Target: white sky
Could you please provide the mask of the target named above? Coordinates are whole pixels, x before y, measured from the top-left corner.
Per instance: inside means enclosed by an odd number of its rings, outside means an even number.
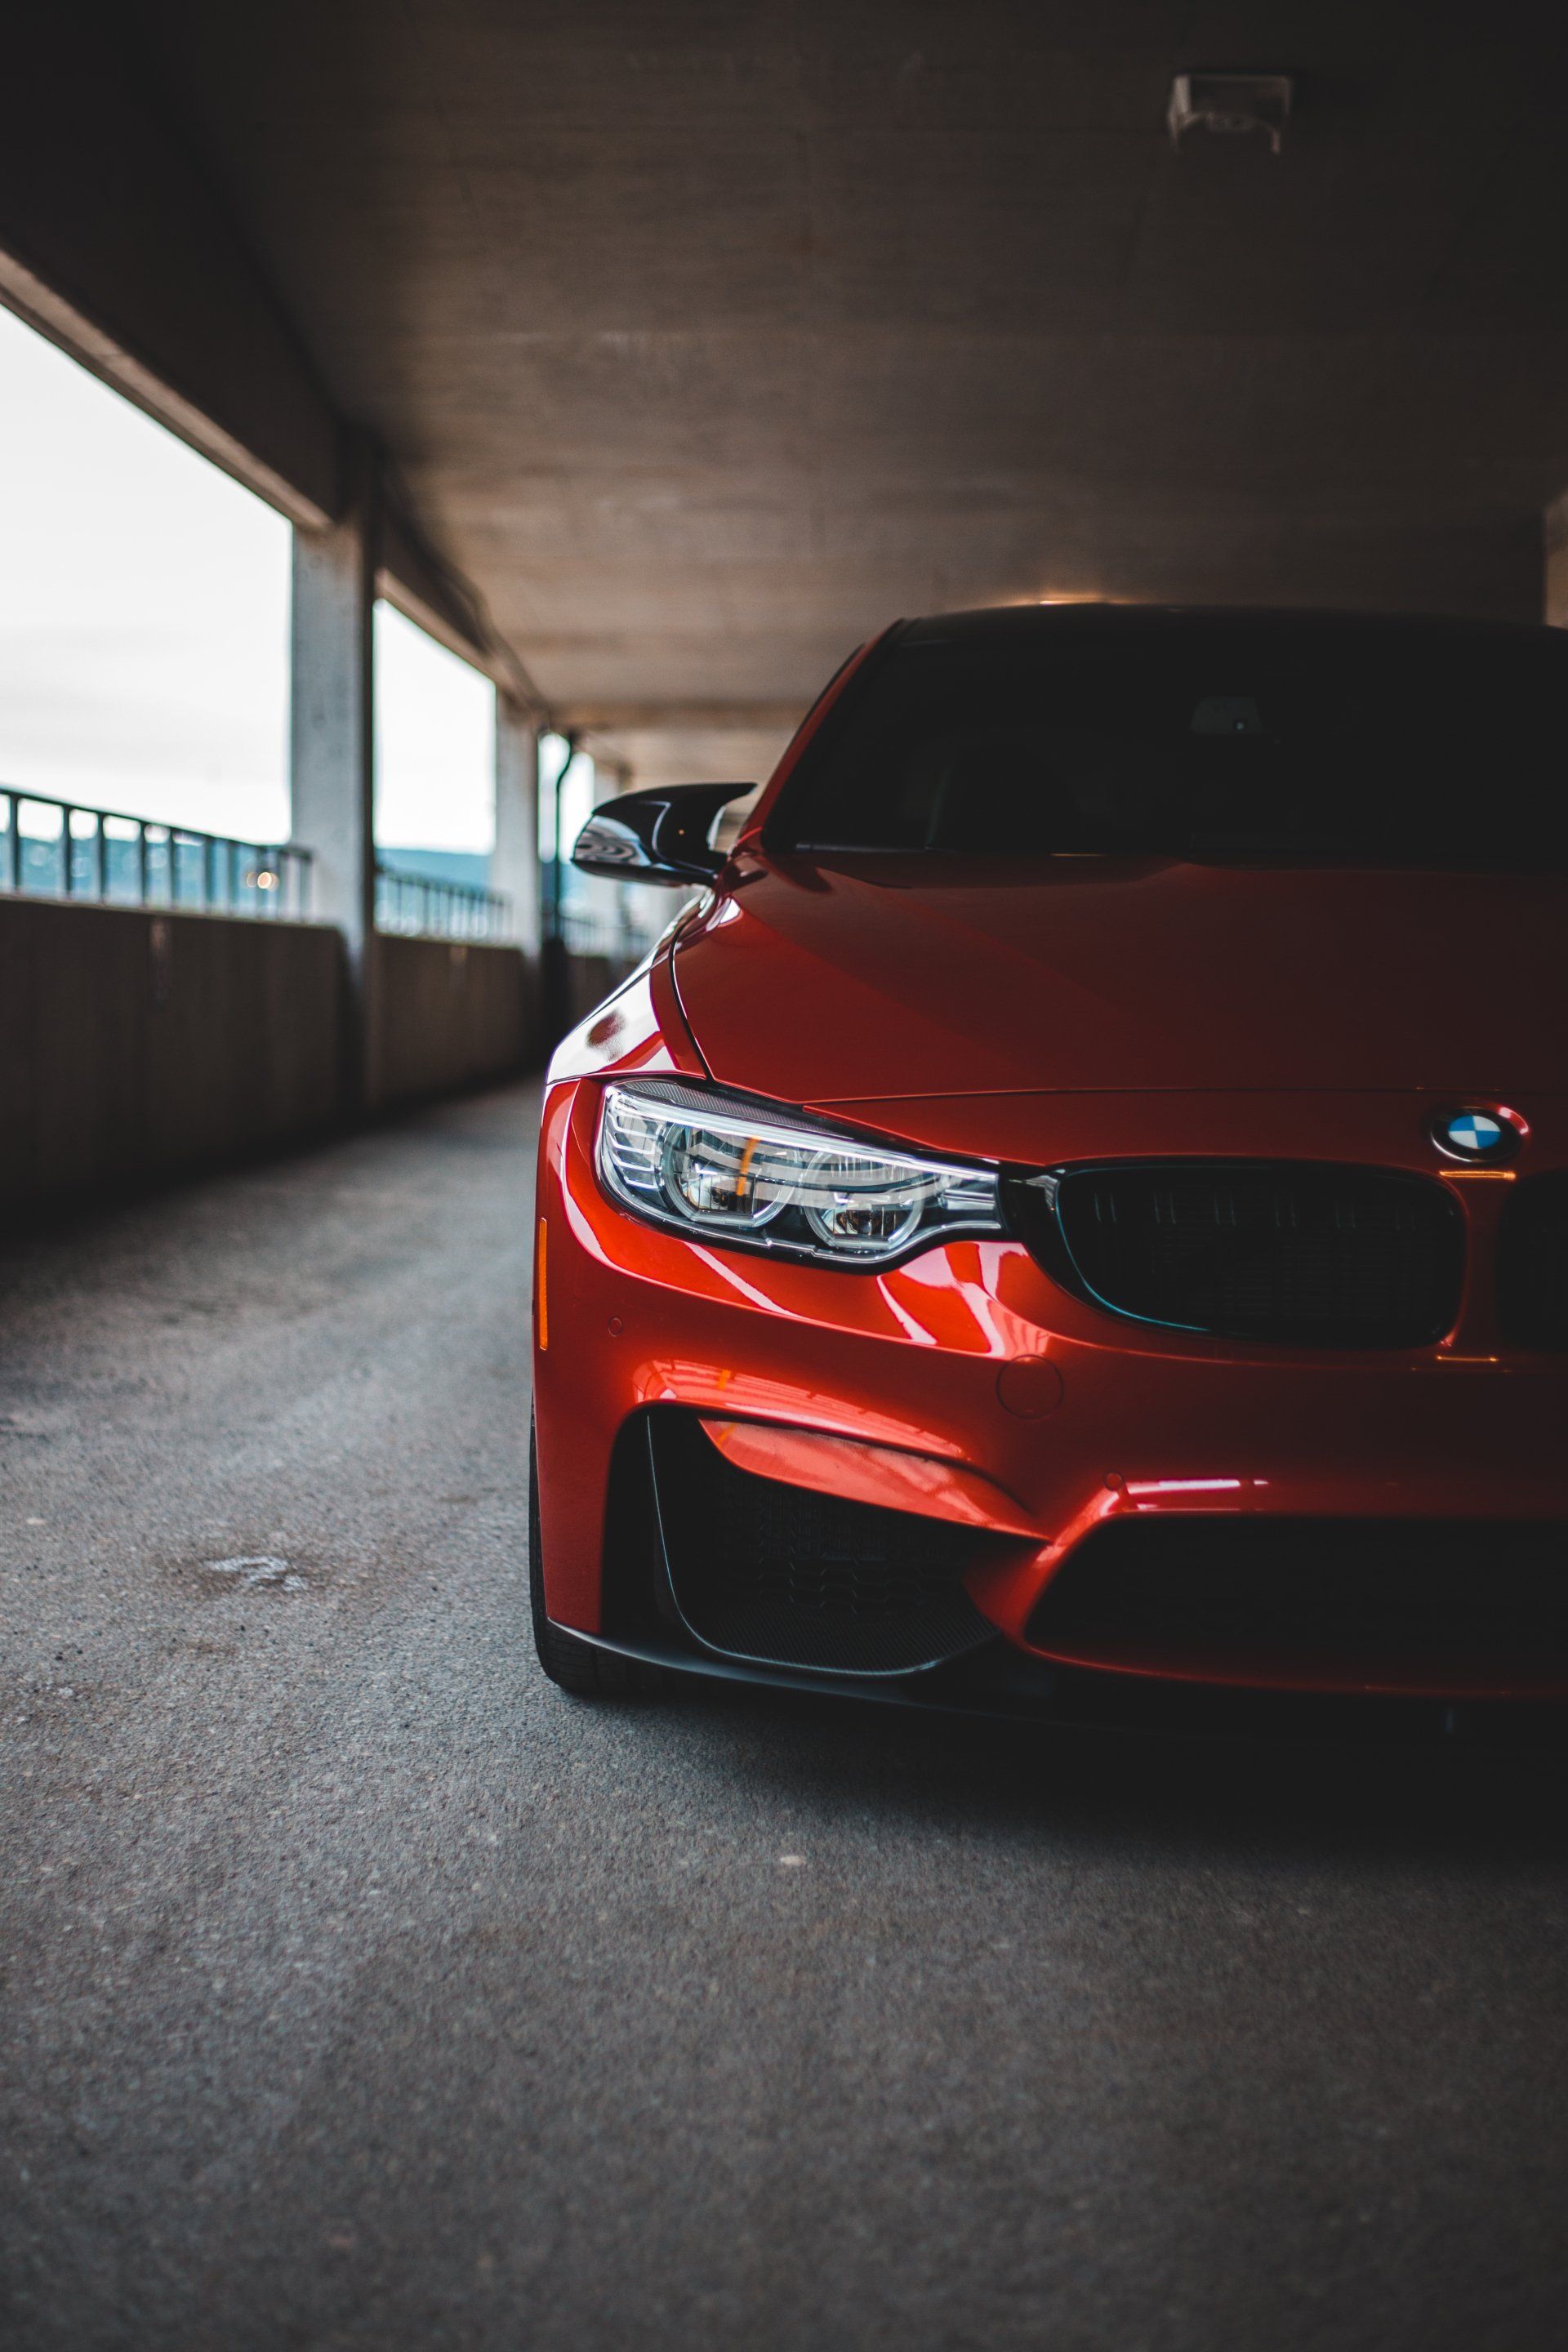
[[[0,308],[0,783],[263,842],[286,838],[289,527],[286,520],[13,316]],[[384,606],[377,610],[379,830],[387,844],[485,850],[493,839],[491,769],[494,698],[490,683]]]
[[[493,785],[495,691],[490,681],[384,603],[376,607],[377,737],[376,834],[387,845],[488,851],[494,846]]]

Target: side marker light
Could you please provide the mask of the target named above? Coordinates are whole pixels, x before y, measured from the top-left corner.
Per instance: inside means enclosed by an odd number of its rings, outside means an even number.
[[[537,1341],[541,1354],[548,1349],[547,1264],[547,1220],[542,1217],[538,1222],[536,1255],[535,1300]]]

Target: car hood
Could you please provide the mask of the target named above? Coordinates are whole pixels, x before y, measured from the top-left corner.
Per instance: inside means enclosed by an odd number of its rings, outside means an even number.
[[[744,855],[708,912],[683,934],[674,953],[675,983],[698,1046],[716,1079],[795,1104],[1056,1089],[1439,1089],[1492,1098],[1563,1087],[1568,1078],[1567,877],[1194,864],[1173,860],[1061,859],[1006,869],[996,860],[858,860],[839,866]]]

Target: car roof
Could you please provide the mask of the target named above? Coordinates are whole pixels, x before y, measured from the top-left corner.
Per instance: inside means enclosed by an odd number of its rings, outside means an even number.
[[[1194,606],[1076,602],[983,608],[905,620],[889,634],[901,643],[1115,640],[1139,636],[1169,637],[1222,628],[1260,636],[1364,635],[1373,637],[1480,638],[1489,642],[1550,640],[1568,646],[1568,632],[1536,624],[1441,615],[1356,613],[1334,610]]]

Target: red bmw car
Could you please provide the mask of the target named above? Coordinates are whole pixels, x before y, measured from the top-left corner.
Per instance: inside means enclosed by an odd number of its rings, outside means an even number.
[[[1428,1713],[1568,1696],[1568,637],[1544,628],[1326,616],[1074,606],[993,611],[899,624],[848,662],[813,709],[727,856],[708,845],[733,784],[627,794],[595,814],[574,854],[587,869],[697,890],[647,962],[559,1047],[549,1074],[538,1182],[531,1601],[544,1669],[575,1693],[637,1690],[676,1669],[964,1706],[1091,1712],[1111,1696],[1173,1690],[1401,1696]]]

